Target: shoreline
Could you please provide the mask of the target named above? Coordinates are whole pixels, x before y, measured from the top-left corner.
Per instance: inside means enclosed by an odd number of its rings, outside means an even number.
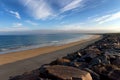
[[[76,42],[72,42],[67,44],[55,46],[47,46],[38,48],[34,48],[26,50],[19,51],[7,53],[5,54],[0,54],[0,61],[3,61],[1,62],[0,63],[0,65],[2,65],[15,62],[21,60],[27,59],[30,58],[43,54],[48,53],[59,50],[73,46],[78,45],[76,44],[80,44],[87,41],[87,40],[96,39],[94,38],[98,38],[101,36],[99,35],[93,35],[92,37],[85,39],[81,39],[81,40]]]
[[[103,38],[102,37],[101,35],[96,35],[91,38],[84,40],[68,44],[64,45],[65,46],[61,46],[55,47],[57,46],[47,47],[46,49],[46,47],[35,49],[28,50],[24,51],[17,52],[6,54],[1,54],[0,57],[0,61],[2,61],[0,66],[0,76],[2,80],[8,80],[9,77],[12,76],[18,75],[23,73],[26,72],[33,70],[40,67],[41,65],[50,63],[52,61],[56,60],[58,58],[66,56],[68,54],[73,53],[79,50],[84,48],[89,45]]]
[[[16,52],[28,50],[40,48],[45,47],[59,46],[61,46],[72,43],[77,42],[82,40],[91,38],[91,37],[95,35],[88,35],[86,36],[81,38],[81,37],[73,39],[64,40],[59,42],[60,41],[53,41],[49,43],[44,44],[46,43],[42,44],[35,45],[27,46],[22,46],[15,48],[5,48],[2,50],[1,48],[0,54],[4,54]]]

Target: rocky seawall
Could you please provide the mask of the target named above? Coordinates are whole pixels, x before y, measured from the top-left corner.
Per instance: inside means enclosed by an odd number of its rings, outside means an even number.
[[[102,39],[88,46],[87,47],[76,52],[68,55],[62,58],[58,59],[54,61],[49,64],[46,64],[42,66],[38,69],[34,70],[30,72],[25,72],[24,74],[15,76],[16,77],[10,77],[10,79],[8,80],[120,80],[120,34],[105,34]]]

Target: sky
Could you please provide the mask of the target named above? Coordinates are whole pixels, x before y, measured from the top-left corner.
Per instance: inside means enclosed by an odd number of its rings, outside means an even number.
[[[91,31],[96,32],[101,31],[120,32],[120,0],[0,0],[0,32],[16,31],[37,30],[54,30],[75,31]]]

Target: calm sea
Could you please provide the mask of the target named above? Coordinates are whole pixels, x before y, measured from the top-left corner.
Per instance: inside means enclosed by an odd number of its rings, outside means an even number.
[[[55,45],[54,46],[66,44],[72,42],[79,41],[79,40],[91,37],[92,35],[76,34],[38,34],[36,35],[0,35],[0,54],[11,52],[13,52],[17,51],[30,49],[35,48],[46,46],[51,46]]]

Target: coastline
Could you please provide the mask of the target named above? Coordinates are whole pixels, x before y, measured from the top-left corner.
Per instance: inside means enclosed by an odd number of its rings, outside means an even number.
[[[3,61],[1,62],[0,63],[0,65],[2,65],[15,62],[21,60],[27,59],[33,57],[43,54],[48,53],[59,50],[64,49],[69,47],[74,46],[78,44],[80,44],[92,39],[95,39],[100,37],[100,35],[94,35],[90,37],[91,38],[83,39],[79,40],[81,41],[72,42],[67,44],[55,46],[48,46],[37,48],[33,48],[26,50],[19,51],[7,53],[5,54],[0,54],[0,61]]]
[[[59,46],[61,46],[66,44],[70,44],[71,43],[80,41],[84,39],[88,39],[94,35],[86,35],[86,36],[74,38],[72,39],[68,39],[60,41],[51,41],[46,43],[34,45],[24,46],[26,45],[22,46],[13,48],[4,48],[0,49],[0,54],[4,54],[16,52],[28,50],[33,49],[45,47]]]
[[[91,38],[75,42],[68,44],[67,44],[60,46],[53,46],[45,47],[34,49],[22,51],[10,53],[8,54],[1,54],[0,57],[0,61],[3,61],[0,64],[1,65],[0,68],[0,76],[2,80],[6,80],[7,79],[11,76],[16,76],[14,75],[22,74],[24,72],[30,71],[39,67],[44,64],[50,63],[52,61],[58,58],[59,56],[59,58],[64,56],[70,53],[76,52],[76,51],[85,47],[90,44],[95,42],[96,41],[100,40],[103,37],[100,35],[95,35],[91,37]]]

